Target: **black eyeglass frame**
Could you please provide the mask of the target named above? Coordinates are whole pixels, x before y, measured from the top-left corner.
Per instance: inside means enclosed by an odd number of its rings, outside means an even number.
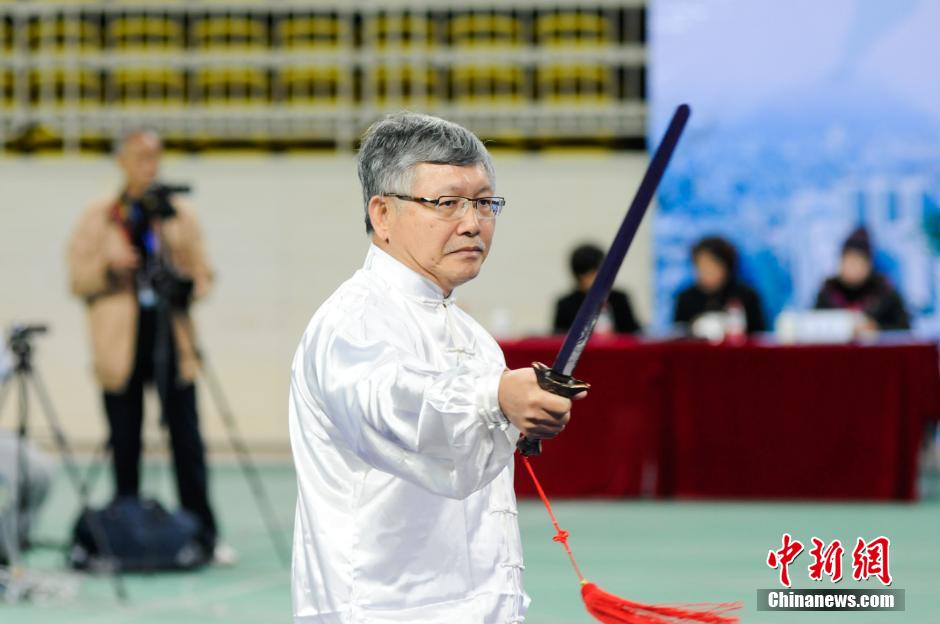
[[[423,204],[431,204],[440,217],[449,220],[457,220],[463,217],[466,213],[468,204],[472,204],[478,218],[485,220],[493,220],[500,214],[505,207],[506,203],[505,197],[497,196],[493,196],[474,198],[452,195],[446,195],[435,198],[418,197],[394,193],[385,193],[384,196],[391,197]],[[447,199],[460,199],[464,201],[458,214],[448,217],[440,216],[440,202]],[[492,208],[493,212],[492,216],[480,214],[478,201],[489,200],[496,203]]]

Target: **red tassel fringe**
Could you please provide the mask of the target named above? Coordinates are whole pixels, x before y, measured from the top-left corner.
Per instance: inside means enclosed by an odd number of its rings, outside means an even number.
[[[711,624],[732,624],[739,621],[737,617],[725,613],[741,608],[741,603],[722,603],[702,605],[702,610],[666,605],[647,605],[620,598],[601,589],[592,583],[583,583],[581,594],[586,608],[598,621],[608,624],[677,624],[685,622],[697,622]],[[686,605],[692,607],[697,605]]]
[[[580,570],[567,542],[569,533],[560,527],[548,499],[541,486],[527,457],[522,456],[523,462],[549,515],[556,532],[552,540],[561,543],[567,554],[577,577],[582,584],[582,597],[587,611],[599,621],[605,624],[680,624],[684,623],[733,624],[739,622],[738,617],[726,613],[741,608],[742,603],[707,603],[678,606],[662,605],[648,605],[627,600],[609,593],[586,581]],[[697,610],[690,607],[702,607]]]

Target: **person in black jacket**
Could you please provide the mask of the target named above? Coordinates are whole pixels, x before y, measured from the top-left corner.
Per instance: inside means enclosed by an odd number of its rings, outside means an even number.
[[[716,236],[709,236],[700,240],[693,246],[691,255],[695,271],[695,283],[683,290],[677,295],[674,313],[674,323],[690,327],[697,317],[707,312],[727,311],[736,306],[742,307],[746,318],[746,332],[751,333],[766,331],[766,327],[760,297],[756,291],[741,281],[736,275],[737,265],[737,253],[735,247],[726,239]]]
[[[865,316],[864,329],[873,330],[906,330],[910,328],[910,321],[901,296],[884,276],[874,270],[872,259],[872,248],[867,229],[858,226],[843,243],[839,273],[826,279],[817,296],[815,307],[819,309],[847,309],[860,311]]]
[[[554,321],[554,334],[566,333],[571,326],[588,290],[593,283],[604,257],[604,252],[593,244],[582,244],[574,250],[570,259],[570,268],[576,282],[576,290],[557,300]],[[598,321],[598,331],[603,330],[603,326],[608,325],[615,333],[638,333],[641,328],[634,315],[629,297],[626,293],[618,290],[611,290],[606,305]]]

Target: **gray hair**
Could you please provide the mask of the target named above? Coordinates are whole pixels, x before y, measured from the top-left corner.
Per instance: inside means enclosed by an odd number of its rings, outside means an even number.
[[[112,145],[112,152],[114,156],[120,156],[128,144],[146,135],[152,135],[162,144],[162,139],[158,131],[154,128],[146,126],[134,126],[125,129],[118,135],[114,139]]]
[[[371,233],[373,229],[368,212],[370,197],[391,193],[409,194],[413,183],[415,166],[424,163],[464,166],[482,165],[489,179],[491,187],[495,185],[495,172],[490,155],[481,140],[467,129],[455,123],[430,115],[408,112],[392,114],[373,124],[364,134],[358,154],[358,173],[362,188],[365,212],[366,232]]]

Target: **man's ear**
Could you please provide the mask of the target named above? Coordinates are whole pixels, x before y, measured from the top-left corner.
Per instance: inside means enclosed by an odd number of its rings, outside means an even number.
[[[370,198],[368,206],[368,214],[377,238],[387,242],[389,239],[390,222],[392,217],[392,207],[389,202],[387,197],[375,195]]]

